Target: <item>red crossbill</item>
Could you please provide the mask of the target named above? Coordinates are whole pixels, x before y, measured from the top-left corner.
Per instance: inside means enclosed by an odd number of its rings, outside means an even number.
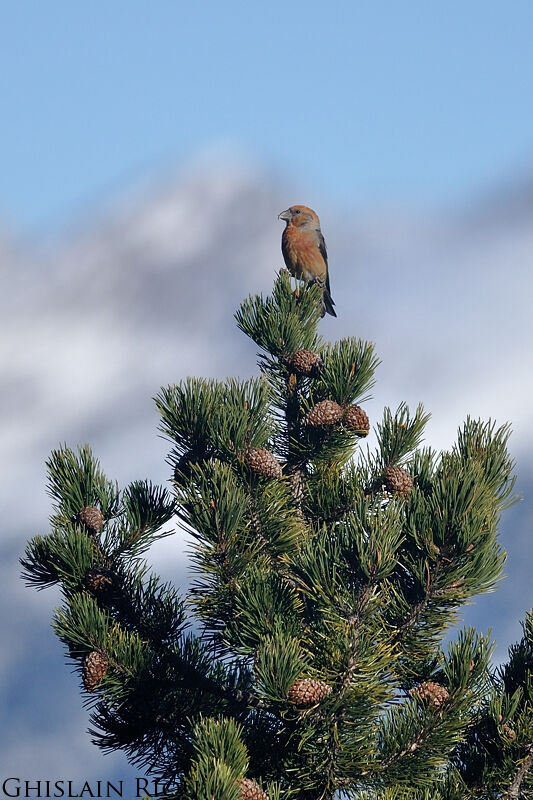
[[[320,222],[316,213],[309,207],[302,205],[293,205],[277,217],[287,222],[282,237],[282,251],[285,263],[291,275],[312,284],[316,283],[323,288],[322,317],[326,312],[336,317],[334,305],[330,292],[327,253],[325,242],[320,227]]]

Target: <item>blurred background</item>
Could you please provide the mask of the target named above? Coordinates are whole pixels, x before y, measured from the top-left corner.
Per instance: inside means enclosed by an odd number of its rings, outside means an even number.
[[[467,415],[512,423],[511,447],[524,500],[503,517],[501,541],[508,552],[506,579],[495,594],[483,596],[464,612],[465,622],[494,632],[497,662],[520,635],[519,621],[531,603],[533,437],[531,364],[533,263],[533,5],[527,0],[482,0],[338,2],[270,3],[113,0],[84,3],[4,0],[0,5],[0,96],[2,100],[0,171],[1,560],[2,605],[0,774],[24,779],[119,780],[136,774],[120,754],[104,755],[91,744],[77,680],[48,624],[59,594],[28,589],[19,578],[18,559],[29,536],[46,532],[50,505],[45,486],[45,460],[53,446],[89,442],[108,475],[123,484],[140,477],[164,483],[169,477],[153,399],[161,386],[190,375],[224,377],[257,374],[255,346],[234,328],[233,312],[248,293],[268,292],[281,265],[279,212],[298,202],[318,211],[329,250],[332,293],[339,317],[321,322],[324,338],[354,335],[374,340],[381,360],[373,400],[365,407],[375,422],[385,407],[422,402],[432,414],[425,443],[448,448]],[[185,587],[187,581],[186,543],[179,531],[150,552],[153,568]]]

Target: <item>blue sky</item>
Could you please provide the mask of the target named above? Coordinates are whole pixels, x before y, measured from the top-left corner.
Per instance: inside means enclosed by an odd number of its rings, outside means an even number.
[[[80,2],[69,0],[4,0],[0,7],[0,90],[3,117],[0,154],[0,223],[31,234],[60,226],[148,170],[179,165],[206,149],[240,151],[291,179],[348,205],[387,201],[432,204],[450,203],[530,164],[533,147],[533,105],[530,98],[533,73],[533,4],[528,0],[445,0],[383,0],[322,3],[314,0],[264,3],[211,0],[200,2],[123,0]]]

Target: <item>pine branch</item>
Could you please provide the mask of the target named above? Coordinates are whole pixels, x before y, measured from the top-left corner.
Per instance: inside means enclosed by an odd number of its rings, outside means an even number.
[[[417,603],[413,604],[403,619],[395,624],[396,629],[394,639],[397,642],[404,640],[408,634],[412,632],[421,621],[423,615],[434,597],[438,595],[439,589],[434,586],[438,583],[442,568],[441,562],[437,562],[436,566],[431,570],[427,561],[426,568],[427,579],[425,584],[423,597]]]
[[[286,397],[285,414],[287,437],[287,463],[286,470],[293,499],[299,514],[303,517],[302,509],[306,493],[306,486],[305,463],[298,451],[297,439],[300,411],[299,407],[298,382],[295,374],[289,374],[286,381]]]
[[[502,797],[506,800],[515,800],[520,797],[522,784],[531,769],[533,765],[533,742],[528,748],[526,757],[522,761],[516,772],[508,789]]]
[[[227,683],[220,683],[206,675],[186,661],[176,653],[169,654],[169,656],[178,667],[183,676],[189,681],[191,686],[201,688],[215,697],[226,700],[230,704],[230,708],[236,708],[245,709],[254,708],[266,710],[270,707],[265,701],[252,692],[246,692],[236,688]]]
[[[349,630],[350,655],[340,683],[341,687],[341,697],[349,688],[354,674],[357,668],[357,655],[358,647],[361,636],[361,628],[363,617],[368,607],[374,588],[374,580],[369,580],[364,586],[360,595],[355,612],[348,617]]]

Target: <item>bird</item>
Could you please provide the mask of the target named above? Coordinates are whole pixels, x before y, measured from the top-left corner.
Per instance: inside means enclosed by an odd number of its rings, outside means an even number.
[[[321,231],[319,219],[315,211],[304,205],[293,205],[278,215],[278,219],[285,221],[286,225],[282,235],[281,247],[284,260],[287,267],[292,276],[305,281],[311,285],[316,283],[323,289],[322,310],[321,317],[327,313],[335,317],[334,303],[331,297],[330,289],[327,252],[324,238]]]

